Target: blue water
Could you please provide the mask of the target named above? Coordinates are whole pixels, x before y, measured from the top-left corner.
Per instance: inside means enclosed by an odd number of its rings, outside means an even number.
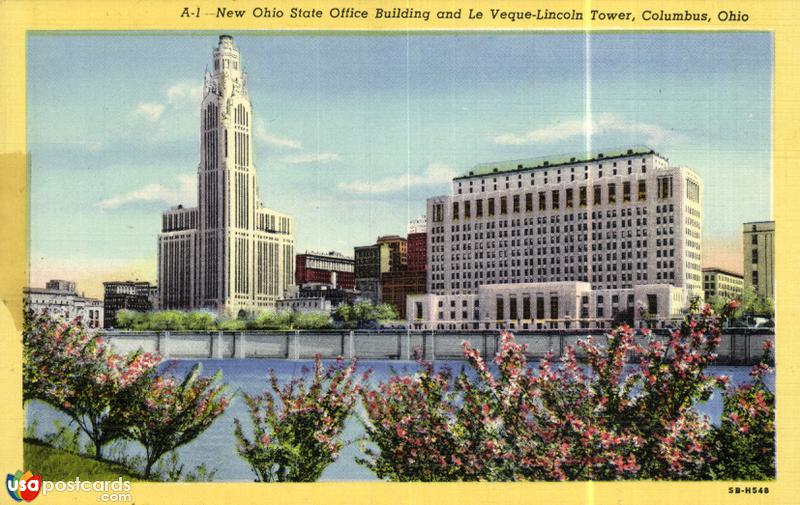
[[[247,463],[236,454],[233,420],[238,417],[246,427],[250,425],[243,399],[235,395],[228,409],[214,424],[194,441],[177,450],[186,472],[202,464],[216,471],[214,481],[250,481],[255,478]],[[274,369],[281,383],[301,375],[304,367],[313,368],[313,361],[263,360],[250,359],[246,360],[200,360],[203,375],[213,375],[218,369],[223,371],[223,381],[229,385],[229,392],[242,391],[252,395],[261,393],[268,387],[267,378],[270,369]],[[355,462],[361,451],[356,441],[364,432],[359,419],[361,412],[360,406],[355,415],[349,418],[344,431],[344,439],[351,442],[344,447],[335,463],[329,466],[320,479],[324,481],[361,481],[376,480],[375,475]],[[26,425],[36,421],[39,437],[54,430],[53,423],[56,419],[67,424],[68,418],[48,405],[38,402],[29,402],[26,409]],[[370,382],[385,381],[390,375],[391,367],[400,372],[412,372],[418,369],[416,362],[400,361],[361,361],[358,367],[360,372],[370,368],[374,371]],[[708,374],[730,376],[733,384],[750,383],[750,367],[718,366],[707,369]],[[722,408],[721,395],[716,391],[709,401],[699,406],[699,410],[710,417],[713,422],[718,422]],[[181,374],[190,369],[196,361],[179,361],[175,373]],[[466,362],[455,361],[451,362],[437,362],[437,366],[448,366],[458,372]],[[139,446],[132,443],[126,448],[129,455],[142,454]],[[769,376],[766,383],[774,390],[774,376]]]

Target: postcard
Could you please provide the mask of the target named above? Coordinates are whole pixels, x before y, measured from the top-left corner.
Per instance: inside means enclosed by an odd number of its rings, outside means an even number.
[[[51,2],[44,0],[0,5],[6,75],[3,140],[3,296],[6,490],[11,501],[166,503],[385,503],[551,501],[570,503],[792,503],[796,463],[791,405],[797,394],[791,334],[796,152],[795,43],[798,21],[790,3],[632,2],[349,2]]]

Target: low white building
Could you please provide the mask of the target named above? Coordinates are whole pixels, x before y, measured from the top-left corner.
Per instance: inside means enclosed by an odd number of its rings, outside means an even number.
[[[38,288],[28,287],[23,289],[24,301],[28,308],[38,312],[45,310],[55,318],[70,321],[80,316],[88,328],[102,328],[104,323],[104,304],[102,300],[77,295],[75,282],[52,280],[47,283],[47,288]]]
[[[323,297],[294,297],[290,298],[285,298],[277,300],[276,305],[277,312],[290,311],[304,313],[324,313],[329,314],[333,311],[331,301]]]
[[[610,328],[623,321],[631,322],[636,326],[655,321],[660,327],[679,322],[687,302],[684,297],[685,290],[666,284],[639,285],[626,289],[592,289],[591,283],[571,281],[556,282],[480,285],[477,294],[423,295],[409,295],[406,303],[409,328],[431,330],[489,329],[536,330],[547,329]]]

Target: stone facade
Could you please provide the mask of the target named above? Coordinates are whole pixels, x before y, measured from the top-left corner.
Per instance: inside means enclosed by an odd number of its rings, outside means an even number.
[[[238,50],[233,44],[232,36],[222,35],[213,53],[213,71],[206,72],[201,110],[201,150],[198,168],[198,208],[177,207],[162,213],[162,230],[158,241],[160,307],[164,309],[184,309],[207,308],[232,316],[274,308],[278,299],[294,280],[294,224],[291,216],[263,207],[260,202],[252,148],[253,114]]]
[[[775,225],[774,221],[765,221],[761,222],[751,222],[743,224],[743,267],[744,287],[753,289],[759,296],[767,298],[774,298],[775,289],[774,268],[774,245]]]
[[[602,295],[605,307],[609,297],[632,302],[635,320],[645,315],[666,326],[692,296],[702,296],[701,249],[702,215],[702,179],[689,168],[669,166],[668,160],[648,147],[639,146],[580,154],[480,164],[467,174],[453,180],[452,195],[429,198],[427,205],[428,229],[428,300],[410,296],[408,303],[409,324],[432,328],[441,324],[467,327],[508,324],[516,318],[497,318],[492,309],[493,296],[510,285],[525,285],[530,296],[553,291],[558,297],[559,314],[544,319],[543,326],[563,328],[585,320],[572,311],[567,319],[561,309],[575,304],[566,298],[587,296],[589,309]],[[416,320],[417,302],[422,302],[422,309],[452,302],[463,306],[458,310],[442,311],[448,316],[452,311],[457,319],[443,323],[436,318]],[[587,319],[589,326],[608,324],[616,316],[593,316]],[[473,308],[464,311],[463,302],[478,301],[478,319]],[[659,309],[654,315],[647,307]],[[427,313],[438,317],[438,310]]]

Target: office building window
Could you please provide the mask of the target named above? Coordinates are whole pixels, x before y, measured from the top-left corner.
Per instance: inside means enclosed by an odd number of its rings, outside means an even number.
[[[616,201],[616,186],[613,182],[608,185],[608,202],[609,204],[617,202]]]
[[[672,198],[672,177],[659,177],[657,181],[658,185],[658,198],[663,199]]]
[[[638,181],[638,201],[642,201],[646,200],[646,180],[642,180]]]
[[[553,190],[552,193],[552,197],[551,208],[555,210],[555,209],[559,209],[559,191],[557,190]]]

